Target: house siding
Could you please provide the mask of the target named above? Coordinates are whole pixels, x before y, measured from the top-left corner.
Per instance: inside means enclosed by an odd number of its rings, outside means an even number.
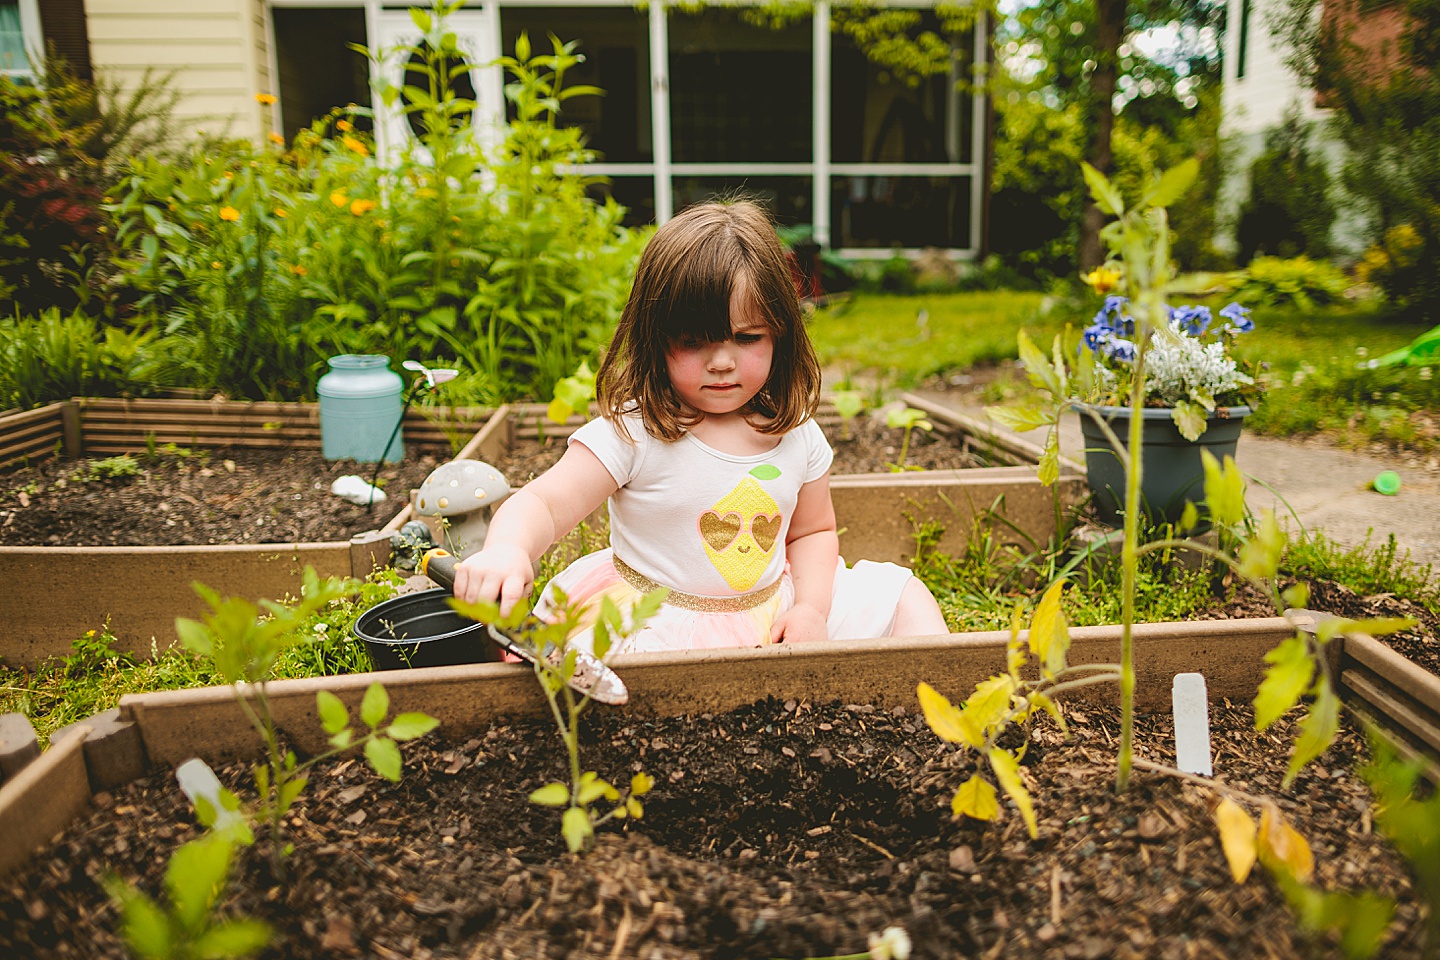
[[[268,90],[268,70],[264,49],[264,0],[86,0],[91,59],[95,69],[129,86],[139,82],[147,69],[174,73],[173,86],[182,94],[176,109],[176,123],[184,133],[207,133],[259,139],[269,127],[266,109],[255,101],[254,94]]]

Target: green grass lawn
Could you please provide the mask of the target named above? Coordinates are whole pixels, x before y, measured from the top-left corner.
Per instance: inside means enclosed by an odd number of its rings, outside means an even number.
[[[1387,320],[1374,306],[1341,305],[1307,312],[1290,307],[1255,310],[1256,331],[1238,340],[1235,353],[1245,364],[1261,364],[1258,371],[1267,387],[1267,397],[1246,427],[1274,436],[1324,433],[1341,442],[1356,444],[1376,441],[1423,452],[1440,449],[1440,379],[1431,368],[1403,366],[1372,370],[1362,364],[1404,345],[1428,329],[1428,325]],[[996,292],[894,296],[861,294],[816,313],[809,326],[823,365],[846,376],[867,375],[894,389],[911,386],[929,376],[1016,358],[1016,334],[1023,327],[1042,348],[1069,325],[1073,339],[1090,322],[1094,304],[1067,303],[1032,292]],[[1217,311],[1224,301],[1210,303]]]

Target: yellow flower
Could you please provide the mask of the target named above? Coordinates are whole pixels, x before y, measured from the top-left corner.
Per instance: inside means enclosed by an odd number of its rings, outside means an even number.
[[[238,210],[230,206],[224,206],[219,210],[219,215],[222,220],[233,222],[239,220],[240,214]]]
[[[274,104],[277,99],[274,95],[266,93],[257,93],[255,96],[255,100],[262,105],[268,106]]]
[[[362,156],[368,156],[369,152],[363,143],[357,139],[349,136],[344,136],[341,141],[344,146]]]
[[[352,215],[360,216],[375,208],[377,202],[367,199],[356,199],[350,205],[350,211]]]
[[[330,200],[336,207],[344,207],[350,202],[344,192],[336,191],[331,193]]]
[[[291,272],[298,276],[306,276],[308,273],[308,269],[302,265],[297,264],[291,267]]]
[[[282,219],[288,216],[287,212],[282,208],[277,207],[274,211],[275,216]]]
[[[353,125],[349,120],[341,119],[336,122],[336,128],[342,132],[348,132],[354,129]]]
[[[1121,278],[1121,272],[1117,269],[1105,266],[1096,267],[1091,273],[1082,276],[1083,281],[1094,289],[1097,294],[1104,295],[1117,287]]]
[[[268,135],[268,139],[273,143],[280,146],[284,146],[286,142],[284,136],[277,132],[271,131]]]
[[[211,264],[212,269],[220,269],[222,265],[219,261],[212,261]]]

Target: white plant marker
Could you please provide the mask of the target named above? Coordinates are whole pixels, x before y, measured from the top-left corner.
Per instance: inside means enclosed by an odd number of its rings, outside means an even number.
[[[1211,753],[1206,685],[1201,673],[1182,673],[1173,677],[1172,696],[1177,767],[1183,772],[1206,776],[1213,776]]]
[[[196,757],[186,761],[176,768],[176,776],[182,790],[194,805],[201,796],[208,801],[216,812],[215,830],[223,830],[233,823],[243,822],[243,815],[237,811],[227,810],[221,806],[220,793],[222,786],[212,769],[202,760]]]

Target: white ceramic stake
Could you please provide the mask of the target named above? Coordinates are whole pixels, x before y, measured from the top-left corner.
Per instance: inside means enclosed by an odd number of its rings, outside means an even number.
[[[194,805],[199,797],[204,797],[216,811],[215,830],[223,830],[234,822],[243,821],[243,817],[239,812],[225,809],[221,806],[220,793],[222,786],[212,769],[201,759],[193,758],[176,767],[176,776],[182,790]]]
[[[1183,772],[1206,776],[1213,775],[1212,767],[1206,686],[1203,675],[1198,673],[1182,673],[1173,677],[1172,694],[1177,766]]]

